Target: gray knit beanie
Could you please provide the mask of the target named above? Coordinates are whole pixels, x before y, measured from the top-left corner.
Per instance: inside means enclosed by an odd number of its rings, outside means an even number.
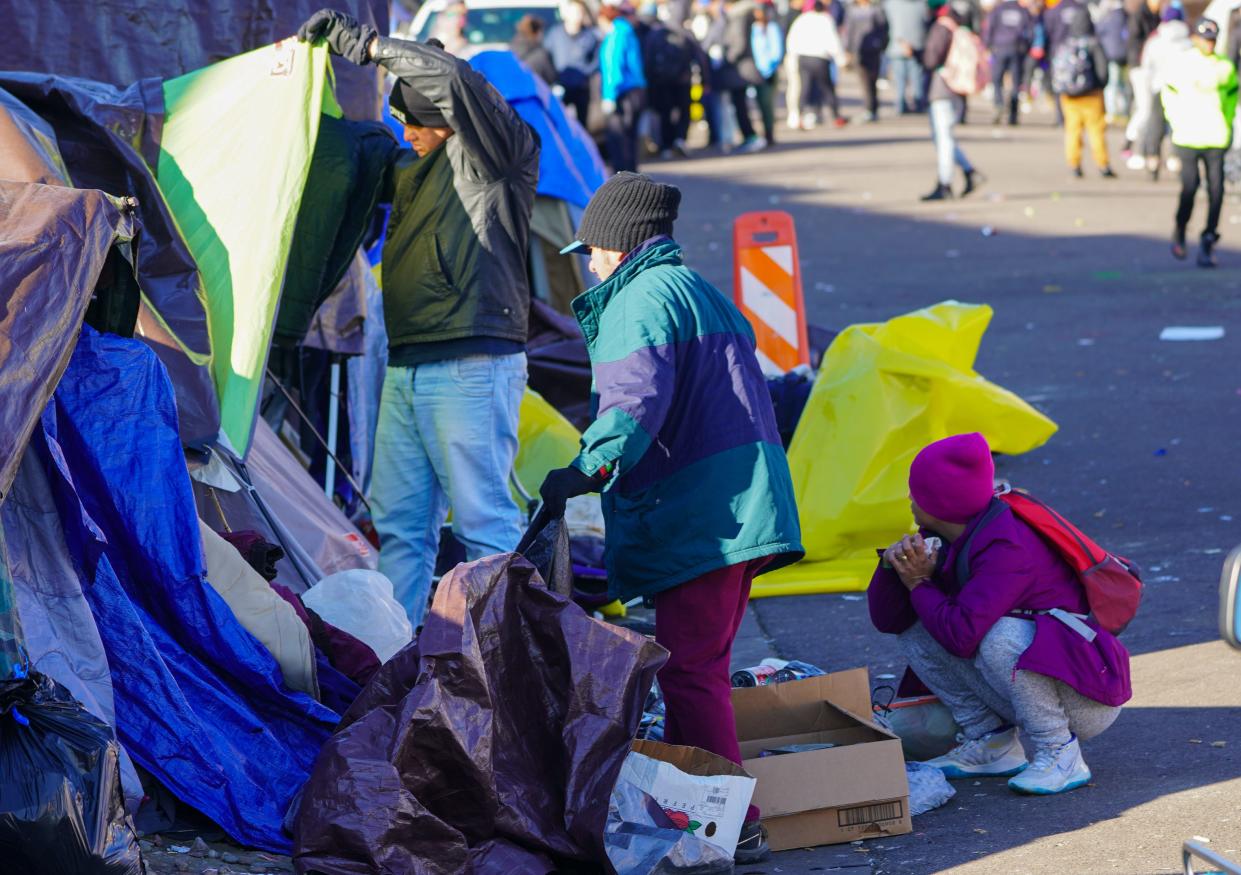
[[[680,190],[674,186],[658,183],[644,174],[622,171],[612,176],[597,190],[585,209],[575,241],[561,252],[568,253],[591,247],[617,252],[628,253],[653,237],[671,234],[681,198]]]

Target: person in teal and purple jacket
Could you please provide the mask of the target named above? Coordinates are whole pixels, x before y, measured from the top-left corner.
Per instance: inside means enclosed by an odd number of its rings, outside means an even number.
[[[590,249],[592,270],[602,281],[572,302],[591,357],[598,407],[596,419],[582,436],[581,452],[569,467],[550,472],[541,489],[547,516],[562,514],[568,497],[601,490],[607,542],[605,555],[610,594],[623,600],[646,596],[656,607],[656,639],[671,655],[658,677],[666,704],[665,742],[700,747],[736,762],[741,761],[730,698],[729,659],[755,576],[798,560],[803,554],[792,483],[765,380],[756,358],[754,331],[730,300],[682,262],[682,249],[671,237],[681,191],[637,173],[618,173],[598,190],[584,212],[576,241],[564,251]],[[768,853],[757,810],[751,806],[736,854],[739,863],[760,861]]]

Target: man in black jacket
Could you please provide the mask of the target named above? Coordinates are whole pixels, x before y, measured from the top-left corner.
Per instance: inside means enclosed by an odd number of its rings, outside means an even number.
[[[384,315],[389,339],[389,356],[376,437],[372,506],[381,544],[380,570],[392,580],[396,596],[417,628],[425,611],[442,525],[451,507],[454,532],[471,559],[514,549],[521,534],[521,517],[508,488],[517,449],[518,413],[526,382],[525,346],[529,305],[527,262],[530,222],[538,174],[539,146],[535,135],[496,90],[468,64],[433,46],[382,37],[343,13],[322,9],[305,23],[298,33],[305,40],[324,39],[333,52],[362,65],[374,60],[397,78],[389,103],[417,157],[403,151],[392,171],[392,211],[383,252]]]
[[[991,54],[995,113],[992,124],[999,124],[1007,116],[1008,125],[1017,125],[1019,118],[1019,97],[1022,90],[1025,61],[1033,42],[1035,20],[1025,4],[1025,0],[1002,0],[991,12],[987,18],[983,33],[983,40]],[[1004,80],[1006,73],[1009,78],[1010,88],[1007,104],[1005,103]]]

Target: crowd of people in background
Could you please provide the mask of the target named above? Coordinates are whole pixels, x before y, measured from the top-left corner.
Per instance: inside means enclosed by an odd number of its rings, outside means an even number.
[[[1181,175],[1183,189],[1172,248],[1178,258],[1185,257],[1185,231],[1202,167],[1211,201],[1198,263],[1211,267],[1234,111],[1241,12],[1227,0],[1215,0],[1200,23],[1187,24],[1181,0],[675,0],[656,0],[635,8],[629,1],[565,0],[558,23],[548,29],[533,14],[520,22],[512,47],[598,139],[612,170],[634,170],[646,154],[688,158],[691,123],[698,118],[705,124],[707,151],[746,153],[772,148],[784,129],[809,130],[821,125],[875,124],[881,118],[881,92],[887,90],[896,115],[928,114],[936,163],[936,182],[923,201],[968,196],[985,181],[958,144],[954,130],[967,121],[969,98],[990,90],[993,125],[1018,126],[1040,101],[1047,102],[1064,131],[1064,157],[1071,176],[1084,177],[1083,148],[1088,143],[1095,170],[1104,180],[1117,178],[1105,134],[1109,126],[1123,131],[1122,163],[1157,180],[1162,170]],[[851,118],[842,111],[841,76],[854,75],[862,96],[860,112]]]

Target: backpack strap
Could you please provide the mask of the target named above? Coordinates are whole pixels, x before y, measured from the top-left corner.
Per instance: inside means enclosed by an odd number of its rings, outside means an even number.
[[[1050,616],[1062,623],[1089,642],[1093,642],[1096,638],[1098,633],[1085,622],[1089,615],[1074,613],[1058,608],[1046,610],[1015,609],[1009,612],[1009,616],[1025,619],[1030,619],[1036,616],[1043,615]]]
[[[998,498],[992,497],[990,504],[961,547],[956,560],[955,566],[956,578],[958,587],[963,587],[968,579],[970,571],[969,561],[970,549],[975,536],[1008,508],[1007,504]]]

